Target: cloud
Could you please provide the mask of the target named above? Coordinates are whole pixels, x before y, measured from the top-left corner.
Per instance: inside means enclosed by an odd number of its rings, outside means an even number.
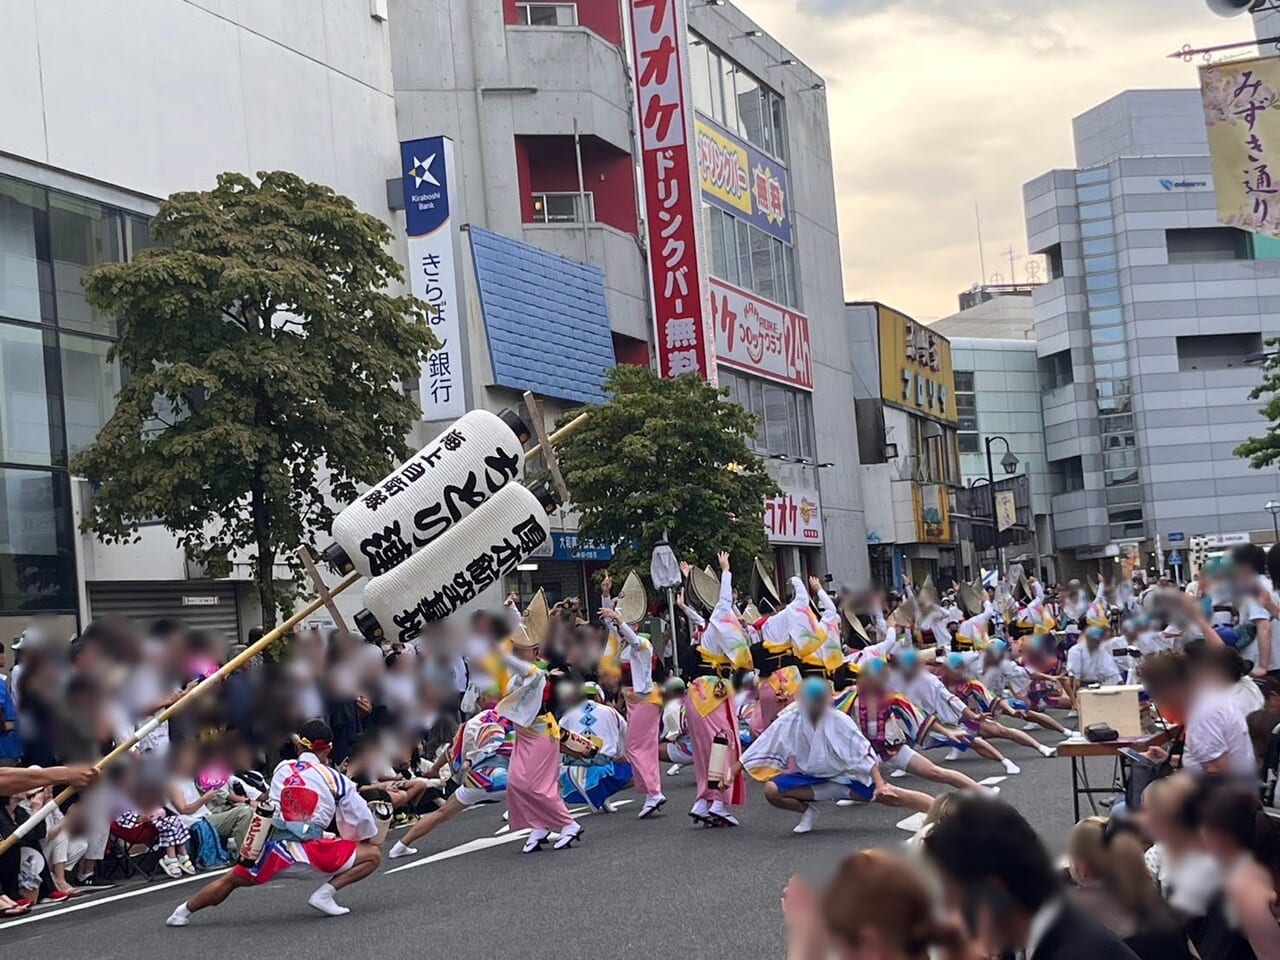
[[[981,206],[987,278],[997,272],[1009,277],[1008,249],[1013,248],[1019,278],[1025,278],[1026,244],[1021,192],[1024,183],[1051,169],[1075,166],[1071,119],[1125,89],[1195,86],[1196,67],[1163,56],[1185,43],[1206,44],[1239,39],[1248,33],[1248,21],[1216,19],[1199,0],[865,0],[733,0],[739,7],[828,81],[827,95],[846,293],[852,297],[881,299],[922,318],[943,316],[956,310],[956,294],[980,279],[974,206]]]

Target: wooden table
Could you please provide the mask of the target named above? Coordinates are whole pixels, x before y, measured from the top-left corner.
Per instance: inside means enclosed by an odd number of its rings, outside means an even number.
[[[1153,746],[1161,746],[1171,741],[1182,729],[1175,726],[1162,729],[1153,734],[1135,738],[1122,738],[1105,742],[1092,742],[1085,739],[1064,741],[1057,746],[1057,755],[1070,758],[1072,766],[1072,788],[1075,822],[1081,819],[1081,795],[1087,798],[1093,814],[1097,815],[1097,807],[1093,800],[1094,795],[1113,795],[1124,790],[1128,780],[1128,759],[1118,751],[1127,748],[1140,753]],[[1117,763],[1120,785],[1118,790],[1113,776],[1112,784],[1106,787],[1095,787],[1090,784],[1084,761],[1093,757],[1114,757]]]

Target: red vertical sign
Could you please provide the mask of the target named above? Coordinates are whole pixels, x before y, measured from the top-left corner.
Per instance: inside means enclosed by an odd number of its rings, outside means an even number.
[[[701,201],[693,164],[691,113],[686,96],[687,34],[681,23],[681,0],[627,0],[630,17],[648,239],[648,258],[653,293],[659,372],[665,378],[692,372],[715,382],[714,339],[705,302],[706,292],[698,246]]]

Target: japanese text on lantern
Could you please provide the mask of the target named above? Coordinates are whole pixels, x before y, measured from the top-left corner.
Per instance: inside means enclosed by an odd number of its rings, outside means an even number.
[[[679,24],[679,0],[629,0],[648,236],[649,266],[653,288],[659,371],[666,378],[692,373],[714,380],[711,337],[704,303],[705,293],[698,253],[698,193],[694,180],[690,142],[690,117],[685,98],[685,38]]]

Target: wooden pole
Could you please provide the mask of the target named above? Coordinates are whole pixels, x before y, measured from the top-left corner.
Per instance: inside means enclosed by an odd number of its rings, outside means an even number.
[[[326,605],[326,597],[321,597],[312,601],[300,611],[223,665],[217,672],[207,677],[176,701],[141,725],[132,736],[94,764],[94,768],[101,772],[125,755],[162,723],[181,713],[272,644],[298,623]],[[51,800],[36,811],[12,833],[0,841],[0,855],[47,818],[54,808],[66,802],[77,790],[73,787],[66,787]],[[361,574],[353,573],[328,592],[330,597],[336,596],[360,580]]]
[[[553,482],[562,502],[567,504],[570,500],[570,495],[561,472],[554,444],[546,432],[541,406],[532,392],[526,391],[523,396],[534,431],[539,441],[537,447],[542,454],[551,474]]]

